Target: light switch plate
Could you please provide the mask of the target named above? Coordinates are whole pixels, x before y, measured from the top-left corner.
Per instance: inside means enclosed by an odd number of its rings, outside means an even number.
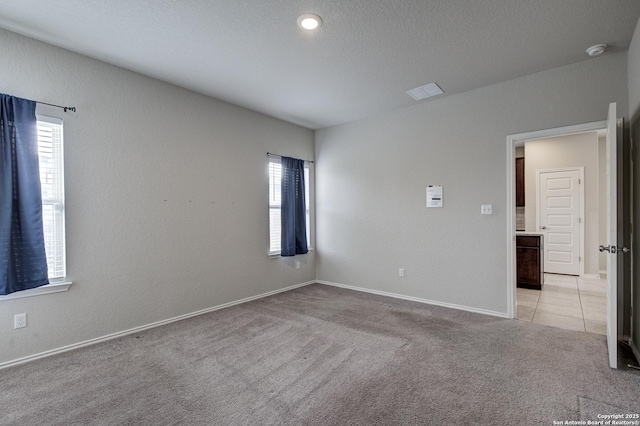
[[[492,205],[481,205],[481,214],[486,215],[491,215],[492,213]]]

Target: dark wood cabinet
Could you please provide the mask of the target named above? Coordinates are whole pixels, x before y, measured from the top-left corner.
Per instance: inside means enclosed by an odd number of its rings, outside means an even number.
[[[515,161],[516,187],[516,206],[518,207],[525,206],[525,167],[524,158],[516,158]]]
[[[516,235],[517,276],[517,287],[527,288],[541,290],[543,285],[544,277],[543,266],[544,252],[543,235],[532,234],[530,235]]]

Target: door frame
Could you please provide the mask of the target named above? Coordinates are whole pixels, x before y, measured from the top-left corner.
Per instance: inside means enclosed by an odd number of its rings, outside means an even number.
[[[540,211],[541,206],[539,182],[541,173],[548,173],[568,171],[578,171],[581,184],[579,186],[580,206],[579,247],[578,246],[579,254],[579,276],[584,276],[585,252],[584,240],[585,230],[585,189],[584,166],[577,166],[573,167],[545,169],[536,170],[536,227],[539,232],[541,224]]]
[[[515,179],[515,147],[517,143],[529,140],[541,139],[600,130],[605,129],[607,125],[607,120],[543,130],[508,135],[506,139],[506,160],[507,182],[506,193],[507,238],[507,318],[514,318],[516,311],[516,262],[515,250],[516,238]]]

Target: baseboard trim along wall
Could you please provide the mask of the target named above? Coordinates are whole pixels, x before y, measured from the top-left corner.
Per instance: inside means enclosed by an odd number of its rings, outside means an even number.
[[[436,301],[420,298],[398,294],[358,287],[325,281],[318,280],[316,283],[337,287],[368,293],[416,302],[432,305],[440,306],[459,310],[497,317],[504,318],[509,318],[507,313],[500,312],[465,306],[443,302]]]
[[[160,321],[114,333],[100,337],[84,341],[24,357],[0,363],[0,370],[17,365],[69,351],[107,341],[128,335],[193,317],[226,308],[245,303],[312,284],[317,281],[314,280],[265,293],[216,306]]]

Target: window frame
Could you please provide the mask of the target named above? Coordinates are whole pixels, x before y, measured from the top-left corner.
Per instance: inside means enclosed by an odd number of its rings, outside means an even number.
[[[269,214],[269,257],[273,258],[277,258],[281,256],[280,241],[280,225],[277,226],[277,235],[278,247],[276,250],[272,244],[274,240],[274,230],[272,226],[272,209],[276,209],[281,212],[281,204],[277,205],[272,204],[274,194],[272,190],[277,187],[277,191],[279,194],[280,182],[272,182],[274,177],[273,174],[272,164],[277,164],[280,168],[280,178],[281,176],[281,157],[269,156],[268,167],[268,177],[269,187],[268,196],[269,200],[268,204]],[[312,163],[305,161],[305,193],[306,215],[306,229],[307,243],[309,251],[313,251],[312,238],[312,233],[313,229],[312,224],[313,211],[312,194],[312,186],[311,184],[313,177]],[[276,215],[279,219],[280,214]]]
[[[62,263],[61,267],[62,273],[49,278],[50,283],[47,285],[31,289],[15,292],[8,295],[0,295],[0,301],[42,295],[67,291],[73,282],[68,281],[66,275],[66,220],[65,215],[66,207],[64,195],[65,186],[64,179],[64,129],[63,120],[59,117],[46,114],[36,114],[37,123],[48,123],[60,126],[59,166],[60,170],[57,172],[60,174],[61,186],[58,197],[48,198],[43,197],[43,206],[51,204],[59,204],[61,227],[57,230],[61,235],[61,251]],[[38,144],[38,149],[39,161],[41,157],[39,139]],[[49,258],[49,253],[46,257]]]
[[[51,284],[61,283],[66,281],[66,242],[65,219],[64,162],[64,131],[63,120],[59,118],[40,114],[36,115],[38,126],[38,134],[40,135],[40,128],[41,124],[59,126],[60,137],[59,138],[57,152],[52,152],[52,157],[57,156],[52,162],[58,162],[59,168],[56,172],[59,176],[58,179],[59,185],[51,189],[58,195],[53,197],[45,197],[45,188],[42,163],[41,142],[39,138],[39,142],[40,178],[43,189],[42,199],[43,213],[43,228],[45,224],[44,222],[45,206],[51,206],[51,210],[58,213],[56,218],[55,216],[53,222],[55,246],[59,260],[53,262],[49,261],[56,256],[47,251],[47,260],[49,268],[49,280]],[[45,241],[47,230],[45,226]],[[61,272],[56,274],[56,270]],[[53,151],[57,148],[52,147]],[[52,277],[51,272],[55,273]]]

